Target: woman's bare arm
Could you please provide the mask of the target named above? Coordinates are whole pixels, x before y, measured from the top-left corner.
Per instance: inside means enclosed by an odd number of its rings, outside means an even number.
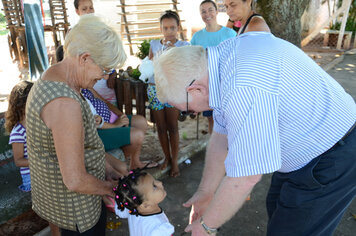
[[[42,110],[41,117],[47,126],[52,132],[60,170],[63,177],[63,182],[69,190],[85,194],[104,195],[113,195],[112,189],[115,184],[108,181],[103,181],[88,173],[87,173],[84,162],[84,135],[83,122],[80,104],[76,100],[69,98],[62,97],[54,100],[47,104]]]
[[[121,111],[115,106],[106,100],[98,93],[93,89],[89,89],[94,95],[96,98],[100,99],[105,102],[108,106],[110,110],[111,111],[117,115],[119,117],[124,113]]]

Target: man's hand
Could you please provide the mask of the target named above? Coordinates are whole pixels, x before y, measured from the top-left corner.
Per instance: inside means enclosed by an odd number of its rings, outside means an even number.
[[[208,234],[204,229],[202,225],[200,223],[198,218],[197,220],[196,220],[191,224],[190,224],[185,228],[185,232],[191,232],[191,235],[194,236],[208,236],[212,234]]]
[[[194,221],[195,221],[201,217],[204,213],[210,202],[213,197],[213,195],[212,193],[208,193],[198,189],[196,193],[186,202],[182,205],[185,207],[192,207],[191,209],[189,223],[191,223]]]

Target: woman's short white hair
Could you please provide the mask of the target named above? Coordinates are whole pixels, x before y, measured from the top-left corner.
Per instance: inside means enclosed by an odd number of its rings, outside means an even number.
[[[123,66],[126,60],[126,55],[119,35],[114,28],[105,23],[101,18],[92,14],[87,14],[82,16],[81,15],[79,22],[70,30],[65,39],[64,49],[65,57],[68,56],[76,57],[84,53],[89,53],[96,64],[97,64],[105,68],[114,68]]]
[[[193,80],[198,80],[208,73],[207,62],[208,64],[206,50],[200,46],[184,46],[182,47],[175,47],[168,50],[154,58],[154,74],[156,86],[157,96],[160,101],[164,103],[167,102],[172,102],[178,104],[186,102],[186,89]]]

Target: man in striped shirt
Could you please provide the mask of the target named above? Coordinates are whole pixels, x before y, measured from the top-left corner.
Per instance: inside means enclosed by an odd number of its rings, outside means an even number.
[[[207,149],[205,167],[200,185],[193,197],[184,204],[187,208],[193,204],[193,222],[185,229],[196,235],[206,235],[214,232],[237,212],[254,186],[265,173],[274,173],[269,193],[267,197],[267,210],[269,218],[267,235],[331,235],[349,204],[356,195],[356,133],[353,129],[356,121],[356,104],[349,94],[311,59],[298,48],[293,45],[266,32],[248,32],[238,37],[225,41],[216,47],[212,47],[207,50],[195,46],[176,48],[167,51],[154,62],[158,96],[160,101],[169,103],[181,110],[198,112],[210,109],[214,109],[214,130]]]

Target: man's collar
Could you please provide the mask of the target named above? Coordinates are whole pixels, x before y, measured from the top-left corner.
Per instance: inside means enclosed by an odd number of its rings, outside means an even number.
[[[210,108],[215,109],[213,108],[218,108],[221,106],[220,89],[220,85],[219,64],[219,59],[220,55],[217,47],[209,47],[207,48],[208,60],[209,84],[209,104]]]

